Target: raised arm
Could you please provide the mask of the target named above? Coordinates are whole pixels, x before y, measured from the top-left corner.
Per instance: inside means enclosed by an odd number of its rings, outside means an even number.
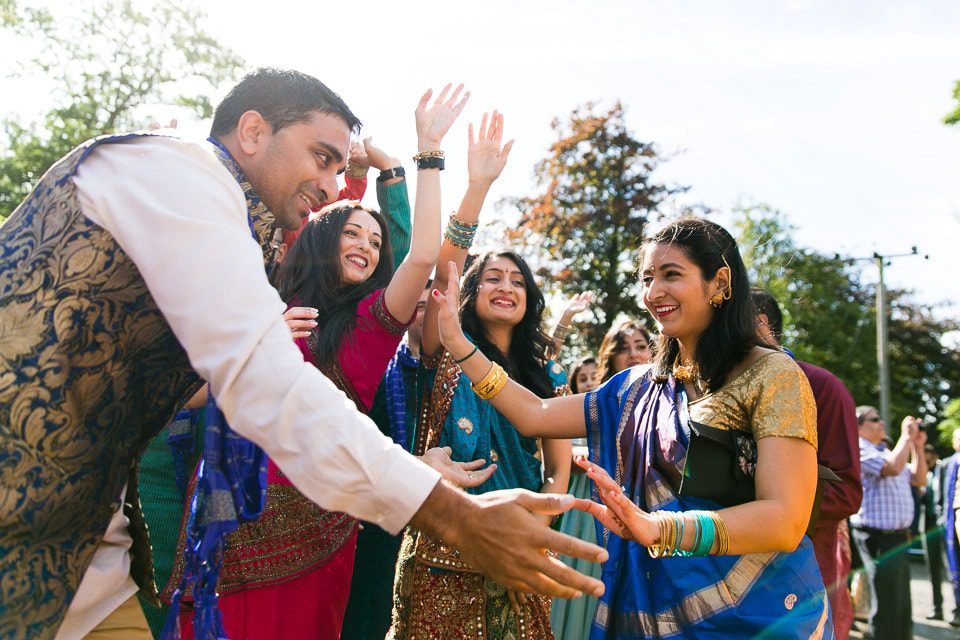
[[[439,168],[426,168],[418,171],[416,198],[409,254],[398,268],[384,294],[384,303],[394,318],[409,319],[413,314],[420,296],[437,260],[440,246],[440,189]],[[442,139],[462,110],[469,96],[469,92],[465,92],[461,100],[462,84],[448,97],[451,87],[448,83],[432,106],[428,106],[433,90],[428,90],[421,98],[415,113],[418,142],[418,154],[439,151]]]
[[[586,436],[586,426],[583,408],[584,398],[582,394],[546,399],[542,399],[518,383],[508,379],[505,387],[494,396],[486,399],[503,415],[511,421],[518,432],[526,436],[536,436],[558,439]],[[459,287],[459,277],[456,265],[450,262],[447,271],[447,290],[445,294],[434,288],[432,296],[438,307],[438,330],[444,347],[459,363],[464,374],[474,383],[481,380],[490,372],[493,365],[463,334],[458,313]],[[569,460],[569,445],[567,447],[567,460]]]
[[[468,128],[468,188],[455,215],[457,220],[464,225],[476,225],[485,199],[490,187],[503,170],[513,144],[512,140],[501,146],[503,134],[503,116],[494,110],[488,121],[488,114],[483,114],[478,135],[474,140],[474,130],[471,123]],[[437,263],[438,267],[434,286],[441,291],[445,291],[447,280],[447,263],[453,261],[456,265],[458,273],[462,271],[468,252],[469,244],[455,244],[445,233]],[[434,301],[428,300],[422,336],[422,353],[428,356],[436,355],[442,347],[436,322],[437,307]]]
[[[571,324],[575,316],[588,309],[590,304],[593,300],[594,296],[592,292],[591,291],[581,292],[572,297],[561,315],[551,336],[552,342],[547,353],[548,357],[553,358],[558,357],[560,351],[571,329]]]
[[[403,174],[402,164],[398,158],[390,156],[373,144],[370,137],[363,140],[362,146],[366,160],[372,168],[379,169],[379,175],[376,180],[376,194],[379,207],[386,220],[394,258],[394,269],[399,268],[409,252],[411,239],[411,213],[406,180]]]

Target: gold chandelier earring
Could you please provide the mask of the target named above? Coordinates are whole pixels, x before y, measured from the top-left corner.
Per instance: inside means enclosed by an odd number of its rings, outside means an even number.
[[[723,292],[717,292],[711,299],[710,297],[709,303],[713,308],[717,309],[721,307],[725,299],[727,299]]]

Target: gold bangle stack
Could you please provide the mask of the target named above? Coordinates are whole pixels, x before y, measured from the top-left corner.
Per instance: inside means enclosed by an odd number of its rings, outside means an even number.
[[[676,520],[672,514],[664,512],[656,514],[658,523],[659,533],[658,543],[648,546],[648,552],[651,557],[655,559],[674,555],[678,544],[679,531]]]
[[[445,156],[443,150],[439,149],[431,149],[429,150],[422,151],[413,156],[413,160],[416,162],[422,159],[429,158],[444,158]]]
[[[715,512],[711,512],[711,516],[715,523],[717,542],[717,551],[715,555],[727,555],[729,550],[729,533],[723,520],[719,513]]]
[[[491,367],[487,374],[480,380],[472,384],[471,389],[483,400],[490,400],[502,391],[506,384],[509,378],[503,368],[496,363],[492,363]]]
[[[559,341],[563,341],[569,334],[571,330],[571,326],[558,323],[554,331],[553,336],[554,340]]]
[[[354,178],[365,178],[367,175],[369,169],[368,165],[354,163],[348,165],[346,169],[346,176]]]

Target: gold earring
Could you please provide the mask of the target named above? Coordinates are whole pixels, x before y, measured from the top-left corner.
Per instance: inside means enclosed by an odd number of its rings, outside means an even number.
[[[715,308],[720,308],[722,305],[725,299],[723,292],[719,292],[713,296],[709,301],[710,305]]]

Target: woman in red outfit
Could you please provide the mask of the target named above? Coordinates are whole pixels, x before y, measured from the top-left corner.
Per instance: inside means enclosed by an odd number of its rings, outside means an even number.
[[[352,200],[330,205],[305,226],[278,269],[275,282],[284,300],[292,308],[308,308],[317,311],[308,336],[295,338],[306,360],[314,364],[364,411],[368,410],[383,374],[415,312],[417,303],[436,262],[440,241],[440,202],[439,169],[432,168],[419,171],[410,252],[395,271],[385,216]],[[271,461],[268,470],[267,506],[258,520],[242,524],[227,540],[218,589],[225,631],[234,640],[250,638],[339,638],[350,586],[358,522],[346,514],[325,511],[300,494]],[[416,111],[419,152],[438,150],[442,139],[462,109],[468,94],[459,99],[462,86],[449,96],[449,85],[429,108],[430,91],[423,96]],[[424,460],[456,480],[481,482],[491,471],[471,473],[484,462],[454,465],[441,449],[427,454]],[[192,636],[189,610],[181,618],[184,639]]]

